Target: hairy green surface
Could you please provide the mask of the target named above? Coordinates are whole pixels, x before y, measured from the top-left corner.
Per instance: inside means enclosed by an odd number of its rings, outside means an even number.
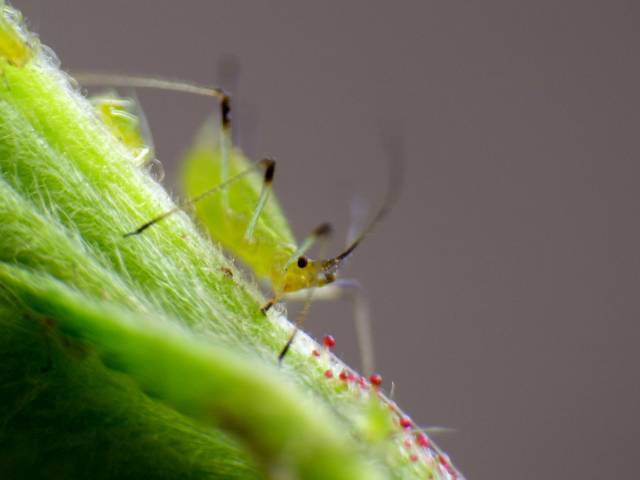
[[[134,155],[99,120],[89,103],[71,87],[47,49],[39,50],[25,63],[22,49],[4,43],[4,35],[35,46],[34,38],[19,28],[19,18],[2,8],[0,58],[4,58],[0,88],[0,469],[7,478],[257,478],[353,479],[446,477],[448,470],[438,467],[437,450],[412,448],[421,457],[412,463],[401,441],[414,438],[412,433],[402,433],[396,423],[401,411],[369,385],[359,385],[325,377],[327,368],[336,374],[348,368],[326,353],[317,359],[309,353],[317,346],[302,334],[281,368],[275,360],[292,327],[275,312],[265,318],[258,309],[265,299],[206,238],[202,237],[185,214],[175,215],[136,237],[125,239],[121,235],[174,205],[161,187],[134,163]],[[9,57],[20,50],[20,62]]]

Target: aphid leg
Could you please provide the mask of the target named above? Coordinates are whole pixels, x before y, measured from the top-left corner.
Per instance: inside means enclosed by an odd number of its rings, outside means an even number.
[[[231,121],[231,107],[230,103],[231,99],[228,95],[224,95],[220,102],[221,116],[220,122],[221,130],[221,136],[219,144],[220,150],[220,177],[221,181],[225,181],[229,174],[230,153],[233,145],[233,135]],[[239,74],[239,62],[232,56],[226,56],[218,63],[218,76],[221,82],[222,87],[231,91],[236,92]],[[229,202],[227,192],[222,192],[221,203],[225,210],[229,211]]]
[[[361,356],[361,366],[364,373],[367,377],[374,372],[375,364],[372,329],[371,324],[370,304],[362,287],[354,281],[355,286],[353,291],[354,313],[354,321],[360,356]]]
[[[219,81],[219,83],[223,88],[234,92],[234,97],[237,90],[241,74],[241,63],[237,56],[233,54],[223,54],[216,63],[216,77]]]
[[[280,295],[274,295],[266,304],[261,307],[261,313],[266,314],[282,297],[281,293]]]
[[[272,185],[275,172],[275,161],[272,160],[270,164],[268,164],[265,170],[264,179],[261,192],[258,201],[246,230],[244,238],[248,242],[252,242],[254,232],[258,219],[264,208],[268,199],[270,193],[272,189]]]
[[[191,206],[215,193],[222,191],[231,184],[251,173],[256,169],[261,167],[267,170],[273,167],[274,162],[270,159],[263,159],[247,169],[229,178],[225,181],[207,190],[192,198],[180,203],[173,208],[159,215],[145,223],[133,231],[124,234],[124,237],[127,237],[140,234],[150,227],[162,220],[186,208]]]
[[[221,136],[219,141],[220,151],[220,178],[222,182],[228,181],[229,173],[229,159],[232,146],[231,115],[230,97],[227,94],[223,93],[220,100],[221,120]],[[222,192],[222,204],[225,210],[229,211],[229,204],[227,191],[226,190]]]
[[[233,54],[223,54],[217,63],[217,69],[216,77],[221,87],[226,91],[233,92],[233,97],[235,105],[237,105],[237,98],[243,99],[240,87],[240,79],[242,75],[242,65],[238,57]],[[242,150],[251,157],[251,153],[255,152],[256,138],[259,123],[258,118],[259,116],[255,105],[242,100],[244,108],[242,119],[242,128],[238,131],[235,127],[233,132],[233,145],[242,145]],[[234,127],[238,126],[238,122],[234,121]]]
[[[81,84],[87,86],[102,86],[106,85],[114,87],[146,88],[167,90],[216,98],[219,104],[220,114],[221,137],[219,142],[221,163],[221,182],[223,183],[229,180],[229,158],[232,145],[231,116],[231,103],[230,96],[220,88],[203,86],[191,83],[158,78],[132,75],[119,75],[85,72],[74,72],[73,77]],[[222,203],[228,210],[228,198],[227,191],[222,191]]]
[[[278,358],[280,363],[282,361],[290,348],[298,332],[302,326],[308,315],[314,293],[318,291],[318,287],[314,286],[305,290],[305,297],[303,306],[299,313],[292,333],[287,343],[281,352]],[[323,223],[312,230],[311,234],[305,240],[299,250],[301,255],[315,243],[321,239],[326,246],[326,240],[330,237],[332,230],[331,224]],[[306,257],[300,256],[298,257],[298,262]]]
[[[375,362],[369,303],[366,293],[360,283],[351,279],[338,279],[334,283],[318,288],[314,294],[314,300],[336,300],[341,298],[345,298],[353,302],[354,314],[354,322],[360,357],[362,370],[365,376],[371,375],[374,371]],[[287,300],[292,300],[294,301],[302,299],[299,294],[294,293],[287,295]]]
[[[388,161],[388,181],[387,190],[383,201],[378,210],[365,227],[360,232],[345,248],[341,253],[334,257],[325,261],[326,264],[331,265],[336,269],[346,260],[361,243],[388,214],[392,209],[397,201],[399,195],[402,182],[404,166],[404,147],[402,141],[396,137],[390,137],[386,139],[384,147],[387,151]]]
[[[278,361],[281,362],[284,358],[288,352],[298,332],[302,326],[308,315],[309,310],[311,305],[313,294],[316,289],[317,288],[313,287],[307,290],[305,297],[306,297],[302,308],[298,314],[294,328],[288,340],[278,357]]]

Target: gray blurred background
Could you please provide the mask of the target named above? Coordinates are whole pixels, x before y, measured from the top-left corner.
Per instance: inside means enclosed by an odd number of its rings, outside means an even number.
[[[452,427],[458,431],[438,439],[469,478],[636,478],[639,423],[639,197],[639,4],[631,1],[541,1],[259,2],[79,0],[14,0],[46,43],[57,51],[65,68],[163,75],[207,83],[225,82],[219,63],[233,54],[241,65],[240,79],[234,87],[238,140],[252,156],[272,155],[280,161],[276,188],[299,237],[323,219],[335,222],[339,238],[347,233],[352,199],[363,198],[372,210],[382,198],[385,182],[385,156],[380,146],[380,126],[389,125],[404,136],[408,160],[407,179],[397,208],[355,254],[345,273],[364,282],[372,297],[378,366],[387,386],[395,381],[397,401],[421,424]],[[194,131],[212,110],[202,99],[168,93],[140,93],[161,159],[171,174]],[[358,360],[349,304],[315,305],[309,328],[315,335],[335,334],[338,353],[354,364]]]

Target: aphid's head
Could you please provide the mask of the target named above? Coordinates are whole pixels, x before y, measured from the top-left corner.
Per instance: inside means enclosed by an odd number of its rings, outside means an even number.
[[[301,256],[295,261],[290,263],[286,268],[281,281],[281,291],[286,292],[291,292],[303,289],[322,286],[335,281],[336,277],[334,270],[327,270],[325,262],[312,260],[305,256]]]

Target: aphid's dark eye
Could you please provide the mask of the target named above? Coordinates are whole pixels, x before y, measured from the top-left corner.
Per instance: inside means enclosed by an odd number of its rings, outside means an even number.
[[[298,267],[301,268],[305,268],[308,264],[308,258],[304,256],[302,256],[298,258],[297,263]]]

